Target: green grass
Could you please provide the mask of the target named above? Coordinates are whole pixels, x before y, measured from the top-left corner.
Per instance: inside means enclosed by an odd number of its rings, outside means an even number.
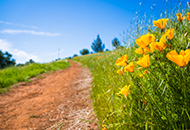
[[[0,70],[0,93],[3,93],[9,90],[10,89],[10,85],[14,84],[18,82],[26,81],[29,82],[30,80],[30,78],[37,76],[39,74],[45,73],[47,72],[54,71],[67,68],[69,65],[70,67],[70,62],[69,62],[66,60],[59,60],[59,61],[48,63],[41,64],[37,63],[30,64],[25,66],[17,67],[11,67],[4,69]],[[38,78],[40,78],[39,76]]]
[[[189,45],[190,43],[190,37],[185,35],[186,33],[190,34],[190,24],[188,20],[178,21],[175,14],[171,14],[165,28],[161,30],[158,28],[149,29],[149,33],[155,35],[155,42],[159,42],[161,37],[164,35],[167,29],[174,28],[174,38],[166,40],[167,47],[161,52],[157,49],[152,53],[146,53],[150,58],[150,64],[148,68],[138,69],[140,66],[135,63],[143,56],[133,52],[137,49],[137,45],[124,48],[117,49],[112,52],[105,52],[73,58],[73,60],[80,61],[83,65],[87,65],[94,78],[93,81],[91,97],[93,102],[95,112],[99,120],[100,124],[105,125],[108,130],[145,129],[145,130],[162,129],[166,130],[175,129],[179,129],[183,130],[190,129],[190,62],[184,67],[179,66],[166,57],[169,52],[173,50],[177,51],[178,55],[181,50],[190,49]],[[133,61],[135,64],[135,68],[133,73],[129,72],[124,72],[122,76],[115,72],[119,69],[124,69],[124,67],[115,66],[115,62],[123,55],[128,55],[128,64]],[[129,90],[129,94],[127,97],[118,94],[125,85],[130,86]],[[143,74],[146,69],[149,73],[143,75],[143,77],[139,77],[139,74]],[[183,11],[183,17],[188,12]]]
[[[74,60],[80,61],[83,65],[87,65],[91,72],[94,78],[93,81],[92,92],[91,97],[93,101],[94,105],[94,109],[97,116],[101,124],[106,124],[107,128],[110,129],[118,129],[125,128],[125,124],[127,124],[127,122],[122,122],[126,120],[126,118],[125,111],[123,111],[128,106],[124,107],[120,106],[126,105],[126,101],[124,97],[116,96],[116,95],[124,85],[128,84],[131,78],[130,77],[129,78],[127,73],[125,73],[125,76],[121,76],[116,73],[116,72],[118,68],[119,67],[115,66],[115,61],[120,57],[125,54],[127,54],[130,60],[131,59],[135,59],[132,54],[131,52],[135,49],[131,47],[132,48],[124,49],[118,49],[112,52],[97,53],[97,54],[83,56],[74,58]]]
[[[91,97],[93,104],[95,112],[101,124],[105,124],[107,129],[111,130],[120,129],[175,129],[185,129],[190,128],[189,124],[190,120],[189,116],[190,112],[190,105],[189,107],[190,100],[189,95],[190,91],[189,86],[190,76],[188,73],[190,72],[185,69],[181,71],[181,68],[177,67],[178,74],[171,73],[166,77],[162,76],[166,73],[161,74],[156,71],[151,71],[151,67],[149,70],[152,74],[149,73],[143,76],[143,78],[139,78],[138,75],[144,71],[136,69],[140,66],[135,66],[135,71],[133,74],[128,72],[123,74],[122,76],[117,74],[116,71],[120,68],[115,65],[115,61],[122,55],[127,54],[130,60],[133,61],[137,58],[137,55],[133,53],[135,49],[133,47],[125,49],[119,49],[112,52],[108,52],[74,58],[76,60],[80,62],[84,65],[87,65],[91,72],[94,78],[93,81]],[[129,95],[126,99],[123,95],[116,95],[125,85],[130,85],[130,90]],[[141,101],[142,100],[147,101],[147,106]],[[182,79],[184,73],[187,77]],[[103,56],[102,58],[98,59],[99,56]],[[170,78],[172,75],[176,78]],[[165,78],[168,78],[168,82]],[[146,100],[145,97],[149,98]],[[114,52],[116,54],[111,54]],[[184,70],[188,72],[185,73]],[[176,81],[175,79],[180,80]],[[179,76],[178,78],[175,76]],[[130,84],[132,83],[135,85]]]

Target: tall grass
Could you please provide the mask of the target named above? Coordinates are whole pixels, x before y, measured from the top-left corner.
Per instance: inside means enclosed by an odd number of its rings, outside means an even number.
[[[169,16],[166,12],[165,18],[169,18],[166,27],[162,30],[156,27],[152,28],[147,26],[147,31],[155,36],[155,41],[159,42],[167,29],[174,28],[174,38],[166,40],[167,47],[162,51],[156,50],[152,53],[146,52],[150,59],[150,64],[147,68],[139,69],[139,65],[135,64],[135,68],[133,73],[129,72],[124,72],[121,76],[115,72],[119,69],[123,70],[125,68],[116,66],[115,63],[117,59],[124,55],[128,55],[128,64],[132,62],[136,63],[144,54],[140,55],[135,53],[137,46],[133,47],[135,43],[134,40],[132,45],[125,49],[117,49],[112,52],[108,52],[74,58],[74,59],[88,66],[91,72],[94,77],[91,97],[94,104],[94,109],[101,124],[107,125],[104,127],[109,130],[124,129],[164,129],[183,129],[181,130],[190,129],[190,67],[190,63],[181,67],[167,58],[167,54],[174,49],[178,53],[182,50],[186,51],[189,47],[190,41],[189,33],[190,35],[190,24],[187,19],[180,22],[177,20],[176,13],[182,13],[185,17],[190,8],[182,9],[178,8],[177,12],[173,11]],[[128,95],[126,96],[118,94],[125,85],[130,86]],[[139,35],[136,35],[136,39],[147,33],[139,32]],[[148,70],[148,74],[143,74],[144,70]],[[138,77],[140,73],[143,77]]]
[[[14,84],[18,82],[25,81],[30,81],[29,79],[38,75],[49,71],[53,71],[61,69],[64,69],[70,66],[70,62],[69,62],[65,60],[59,60],[59,61],[48,63],[41,64],[37,63],[35,63],[23,66],[14,67],[10,67],[5,69],[0,70],[0,93],[6,92],[10,87],[10,85]]]

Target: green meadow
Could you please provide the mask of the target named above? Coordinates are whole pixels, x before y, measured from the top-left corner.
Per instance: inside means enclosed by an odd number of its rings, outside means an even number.
[[[70,62],[69,62],[66,60],[58,60],[58,61],[47,63],[39,64],[41,63],[33,63],[28,65],[22,66],[18,66],[10,67],[0,70],[0,93],[3,93],[10,89],[10,85],[15,84],[15,83],[25,81],[30,82],[30,78],[37,76],[39,74],[40,74],[44,73],[58,70],[62,69],[66,69],[69,65],[70,67]]]
[[[88,67],[93,77],[91,96],[95,113],[98,119],[96,123],[102,127],[102,130],[174,130],[186,130],[190,129],[190,62],[190,6],[188,2],[184,10],[179,3],[177,7],[165,9],[163,13],[161,13],[159,18],[155,18],[152,14],[149,20],[145,16],[136,18],[131,26],[135,30],[127,30],[123,39],[126,47],[119,47],[112,51],[101,52],[72,58],[73,61],[79,62]],[[30,81],[30,78],[43,73],[67,68],[71,64],[66,60],[58,60],[60,61],[42,64],[35,63],[19,67],[11,67],[0,70],[0,93],[6,92],[10,87],[10,85],[23,81]]]
[[[125,41],[129,43],[127,48],[118,48],[113,51],[103,52],[73,58],[73,60],[80,62],[85,66],[87,66],[94,78],[92,87],[91,98],[93,102],[94,110],[99,121],[98,124],[102,125],[102,130],[114,130],[143,129],[148,130],[159,129],[168,130],[172,129],[179,130],[185,130],[190,129],[190,62],[189,64],[190,56],[190,46],[189,48],[190,40],[190,13],[189,8],[183,9],[177,8],[177,10],[170,13],[163,18],[161,14],[160,19],[150,19],[154,23],[146,27],[140,23],[135,26],[139,27],[142,26],[146,30],[136,31],[136,37],[133,41]]]

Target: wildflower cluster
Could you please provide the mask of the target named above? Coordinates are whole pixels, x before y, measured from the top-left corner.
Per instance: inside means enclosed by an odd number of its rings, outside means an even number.
[[[105,125],[102,125],[102,130],[107,130]]]
[[[127,48],[116,49],[113,51],[95,54],[91,56],[80,57],[76,60],[88,66],[94,78],[91,97],[94,105],[94,109],[101,124],[106,124],[102,126],[102,130],[107,129],[111,130],[142,129],[151,130],[155,129],[172,130],[170,129],[183,130],[190,129],[190,85],[190,67],[189,58],[190,32],[189,14],[182,10],[183,14],[172,13],[167,20],[167,18],[154,21],[154,28],[148,26],[143,32],[148,29],[149,33],[141,34],[142,32],[136,35],[137,36],[135,42],[138,46],[130,46]],[[103,55],[105,56],[99,60],[95,56],[99,57]],[[133,45],[133,41],[129,42]]]
[[[181,50],[179,54],[178,54],[175,49],[174,51],[173,48],[176,48],[171,44],[175,42],[174,37],[175,37],[174,28],[171,28],[165,29],[168,21],[169,21],[168,17],[167,19],[160,19],[156,21],[155,19],[153,22],[154,26],[158,27],[160,29],[160,33],[158,36],[154,34],[146,33],[148,34],[143,35],[137,39],[135,41],[139,48],[136,49],[135,52],[136,53],[142,56],[138,58],[137,57],[138,61],[128,63],[128,56],[124,55],[117,60],[115,64],[116,65],[122,67],[116,72],[120,75],[123,75],[123,69],[125,72],[129,72],[133,73],[135,70],[135,66],[137,65],[142,66],[138,69],[144,71],[143,74],[139,74],[137,75],[141,78],[146,74],[150,71],[149,70],[145,70],[143,69],[146,69],[151,65],[150,56],[152,60],[153,58],[153,65],[158,61],[154,61],[161,58],[165,59],[166,60],[160,60],[160,62],[165,62],[169,63],[168,59],[176,64],[182,68],[186,66],[188,63],[190,59],[190,49]],[[179,22],[181,22],[185,19],[189,20],[190,22],[190,13],[188,12],[187,11],[187,16],[183,18],[181,12],[176,15]],[[128,87],[127,85],[123,87],[119,93],[126,96],[127,98],[129,91],[129,85]],[[160,36],[160,39],[156,38]],[[167,56],[167,61],[166,58],[163,58]]]
[[[97,56],[92,59],[98,59],[98,60],[104,57],[105,56]]]

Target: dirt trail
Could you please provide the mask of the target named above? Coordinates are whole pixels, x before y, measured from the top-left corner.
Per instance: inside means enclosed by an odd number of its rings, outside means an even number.
[[[48,128],[53,129],[52,126],[64,122],[62,129],[73,130],[94,130],[98,129],[95,124],[86,122],[79,120],[79,118],[85,119],[93,121],[97,121],[93,112],[92,105],[90,98],[90,93],[92,77],[86,67],[82,67],[81,64],[70,61],[71,62],[71,66],[64,70],[56,71],[50,74],[43,74],[41,77],[43,78],[34,78],[32,82],[28,83],[24,82],[17,85],[19,86],[13,87],[10,91],[0,95],[0,130],[44,130]]]

